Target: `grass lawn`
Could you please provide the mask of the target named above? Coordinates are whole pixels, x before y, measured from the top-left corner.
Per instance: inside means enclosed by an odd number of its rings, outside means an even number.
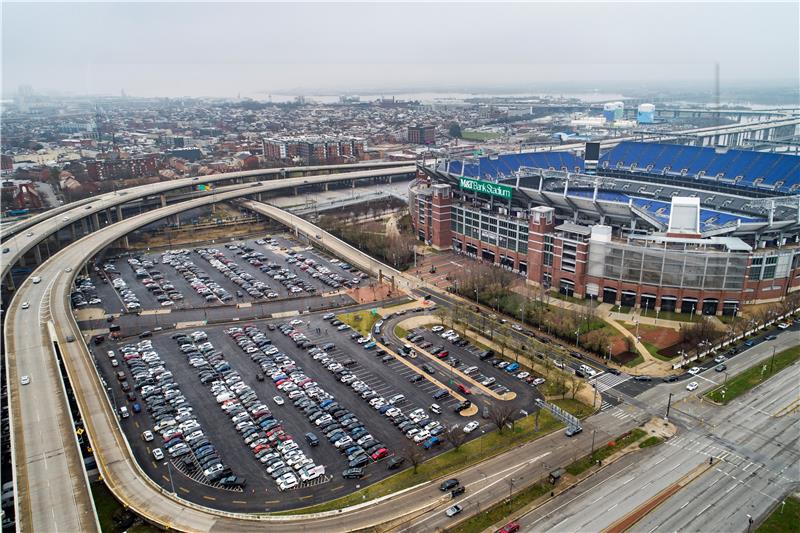
[[[408,332],[406,329],[398,325],[397,327],[396,325],[394,332],[397,337],[404,340]]]
[[[514,430],[507,429],[501,434],[494,430],[464,444],[457,450],[451,449],[419,465],[416,474],[411,467],[358,491],[331,501],[305,508],[276,513],[280,515],[287,515],[326,511],[345,507],[383,496],[462,469],[479,461],[550,433],[563,425],[548,413],[543,411],[539,417],[539,431],[534,431],[534,416],[529,416],[515,423]]]
[[[104,483],[100,481],[91,484],[91,489],[102,533],[114,533],[122,531],[114,521],[113,517],[122,507]],[[141,523],[126,530],[132,533],[155,533],[160,530],[146,523]]]
[[[373,315],[370,309],[353,312],[339,315],[336,317],[343,322],[351,326],[355,330],[361,333],[365,336],[369,336],[372,330],[373,325],[380,319],[380,315]]]
[[[592,407],[581,402],[570,398],[566,398],[564,399],[555,400],[550,402],[560,407],[566,411],[580,419],[590,415],[594,412]]]
[[[462,139],[476,141],[485,141],[494,139],[500,137],[499,133],[492,132],[474,131],[464,130],[466,131],[462,131]]]
[[[800,359],[800,345],[780,352],[775,355],[773,364],[770,357],[729,379],[726,384],[706,393],[707,397],[713,401],[725,404],[750,390]],[[766,371],[762,371],[766,365]]]
[[[576,476],[587,470],[599,461],[604,459],[633,443],[645,436],[646,432],[636,427],[629,433],[613,442],[599,448],[592,454],[585,456],[566,467],[566,471],[571,474]]]
[[[756,533],[783,533],[792,531],[796,531],[800,522],[800,498],[794,496],[786,497],[785,505],[779,504],[777,506],[766,520],[757,528]]]
[[[647,348],[651,355],[657,359],[668,362],[672,362],[674,358],[669,357],[661,354],[658,347],[651,343],[642,339],[640,342]]]
[[[629,367],[634,367],[644,362],[644,360],[641,354],[637,354],[637,356],[633,359],[627,362],[626,362],[624,366]]]
[[[656,436],[651,436],[640,443],[639,448],[645,448],[655,446],[662,443],[664,440],[663,438]]]
[[[553,487],[545,482],[538,482],[514,494],[510,501],[507,499],[494,505],[456,526],[447,530],[450,533],[477,533],[483,531],[502,519],[527,505],[531,502],[551,491]]]
[[[640,312],[641,316],[681,322],[697,322],[700,318],[699,313],[690,314],[666,311],[661,311],[657,314],[655,310],[651,309],[641,309]]]

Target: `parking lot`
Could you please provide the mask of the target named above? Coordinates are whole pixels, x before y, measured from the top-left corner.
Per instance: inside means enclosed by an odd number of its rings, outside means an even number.
[[[276,510],[328,500],[394,473],[388,467],[391,461],[399,461],[411,446],[419,446],[427,458],[451,447],[444,435],[448,428],[460,432],[472,421],[465,438],[472,438],[495,428],[480,413],[466,417],[457,412],[459,394],[482,408],[490,399],[478,390],[465,395],[457,387],[459,379],[438,368],[433,376],[422,369],[423,359],[390,357],[359,342],[352,329],[340,330],[332,325],[331,315],[319,313],[296,318],[161,332],[152,337],[92,345],[99,369],[108,386],[110,400],[128,413],[120,422],[142,467],[166,489],[174,485],[183,497],[202,503],[212,497],[220,508],[241,510],[245,506]],[[202,457],[196,461],[194,444],[182,455],[155,459],[152,450],[165,444],[163,420],[183,415],[181,425],[188,419],[191,414],[190,433],[201,431]],[[536,389],[486,363],[485,373],[495,376],[499,385],[518,394],[511,404],[521,410],[532,405]],[[223,465],[227,487],[205,475],[209,453]],[[156,352],[158,360],[133,368],[123,359],[130,352]],[[464,363],[453,368],[465,369],[470,358],[478,361],[473,347],[454,347],[452,353]],[[280,444],[292,440],[291,459],[299,462],[300,470],[286,463],[269,472],[273,464],[285,462]],[[156,412],[142,395],[144,390],[152,396],[150,386],[159,389]],[[432,376],[452,392],[439,400],[432,397],[441,387],[428,380]],[[222,408],[240,401],[239,392],[247,401],[233,407],[236,417]],[[160,386],[166,374],[169,398],[164,398]],[[263,442],[257,451],[251,446],[263,431]],[[199,341],[172,337],[197,333]],[[153,431],[154,441],[144,441],[143,431]],[[184,452],[180,439],[188,437],[185,433],[172,443]],[[312,433],[319,442],[314,447],[305,434]],[[178,406],[163,405],[176,399]],[[409,467],[407,460],[396,467]]]
[[[144,253],[117,259],[109,258],[95,268],[91,275],[101,302],[107,312],[134,312],[159,309],[193,309],[236,304],[273,301],[290,298],[308,298],[366,284],[369,279],[367,275],[334,258],[285,236],[278,235],[260,239],[229,242],[206,247],[174,249],[161,253]]]

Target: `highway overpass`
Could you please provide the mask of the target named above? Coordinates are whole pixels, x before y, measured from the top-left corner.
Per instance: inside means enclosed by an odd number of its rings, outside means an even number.
[[[241,180],[260,177],[277,178],[295,177],[301,175],[328,173],[339,171],[389,168],[407,165],[407,162],[392,162],[377,161],[350,164],[271,168],[236,172],[212,174],[178,179],[122,189],[87,198],[59,206],[37,214],[1,229],[0,234],[0,242],[4,243],[7,239],[56,215],[73,213],[83,216],[88,216],[97,211],[92,211],[87,214],[79,212],[76,208],[81,207],[88,211],[84,206],[107,202],[113,199],[123,203],[148,196],[160,194],[187,187],[193,187],[199,184],[212,184],[228,180]],[[103,208],[115,206],[117,202],[108,202]]]
[[[177,180],[108,193],[66,210],[66,206],[47,212],[48,216],[41,218],[44,214],[33,217],[39,222],[20,233],[16,226],[11,230],[14,235],[2,242],[3,260],[0,277],[8,287],[13,288],[13,280],[8,275],[14,265],[23,260],[26,254],[33,249],[35,265],[42,262],[42,251],[39,247],[48,237],[67,227],[73,227],[73,239],[78,237],[74,227],[77,222],[81,223],[86,234],[90,229],[96,230],[101,226],[100,213],[104,213],[104,222],[108,224],[123,219],[121,204],[149,196],[160,195],[162,207],[167,204],[165,192],[199,184],[235,180],[241,180],[241,186],[255,193],[259,182],[257,178],[267,176],[279,176],[282,169],[264,169]],[[331,167],[298,167],[290,171],[303,173],[313,171],[304,169],[326,168],[327,174],[292,178],[275,179],[264,182],[267,186],[262,192],[334,182],[397,176],[413,175],[416,167],[405,164],[399,166],[395,163],[375,163],[379,168],[371,170],[358,170],[362,165],[342,165],[347,172],[330,174]],[[212,192],[211,195],[220,196],[219,192]],[[244,179],[255,180],[249,182]]]

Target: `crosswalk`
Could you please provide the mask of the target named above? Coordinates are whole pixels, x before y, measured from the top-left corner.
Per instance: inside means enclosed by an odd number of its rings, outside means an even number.
[[[616,375],[608,373],[603,373],[588,381],[595,387],[599,393],[609,390],[624,382],[631,380],[632,376],[625,374]]]

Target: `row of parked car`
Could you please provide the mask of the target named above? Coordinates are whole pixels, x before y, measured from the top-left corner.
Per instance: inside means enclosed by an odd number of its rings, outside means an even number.
[[[340,263],[347,266],[341,268],[354,271],[354,277],[348,279],[344,276],[337,273],[333,273],[329,268],[323,265],[317,265],[316,261],[310,258],[303,259],[301,254],[299,259],[295,258],[300,265],[300,269],[309,274],[313,278],[318,279],[330,287],[337,289],[343,284],[351,288],[356,286],[368,275],[351,267],[345,263]]]
[[[333,396],[325,391],[312,380],[305,378],[303,372],[297,372],[288,378],[293,382],[280,385],[283,376],[272,376],[273,380],[278,379],[279,386],[284,386],[284,392],[288,391],[289,397],[294,403],[322,433],[328,441],[336,447],[347,459],[348,468],[341,474],[346,478],[357,478],[363,476],[363,467],[371,461],[377,461],[389,456],[389,450],[384,444],[371,435],[363,423],[349,410],[337,402]],[[279,326],[281,332],[293,340],[298,347],[305,347],[313,358],[335,347],[331,342],[319,347],[308,343],[307,337],[300,331],[296,329],[300,321],[296,320]],[[330,364],[327,368],[336,375],[339,369]],[[314,435],[307,435],[310,441],[317,437]],[[345,379],[344,384],[350,383]]]
[[[276,298],[279,296],[269,285],[257,279],[252,275],[244,270],[234,261],[226,256],[224,253],[217,249],[209,248],[211,249],[199,249],[195,251],[212,266],[239,287],[243,291],[255,299]],[[261,264],[255,259],[250,260],[256,264]]]
[[[112,286],[117,291],[121,298],[126,309],[135,312],[141,310],[141,303],[138,297],[132,289],[128,287],[126,281],[121,277],[112,277]]]
[[[102,301],[97,294],[96,288],[89,277],[82,277],[75,278],[75,289],[71,294],[71,303],[73,308],[80,308],[89,305],[94,305],[101,304]]]
[[[210,482],[224,480],[223,484],[230,484],[236,480],[229,468],[225,466],[215,447],[206,436],[193,412],[193,408],[182,393],[171,372],[167,370],[162,359],[154,348],[150,339],[144,339],[135,344],[127,344],[119,348],[120,355],[130,370],[134,381],[134,387],[138,389],[154,423],[153,430],[162,438],[162,445],[153,450],[153,455],[156,460],[164,459],[164,451],[174,460],[181,460],[187,470],[201,469],[204,477]],[[148,431],[143,433],[144,440],[154,440],[152,432]],[[109,356],[115,355],[113,351],[109,351]]]
[[[229,292],[229,291],[217,283],[201,268],[193,263],[189,257],[190,250],[181,249],[167,252],[162,255],[162,263],[172,266],[186,281],[198,295],[199,295],[208,303],[233,301],[234,297]]]
[[[154,268],[154,263],[150,261],[137,259],[139,258],[128,258],[128,262],[134,270],[136,276],[148,291],[152,293],[155,298],[162,307],[168,307],[173,305],[175,301],[179,301],[184,299],[183,294],[175,288],[173,284],[164,277],[162,273]]]
[[[196,331],[187,339],[178,335],[175,341],[182,343],[180,349],[187,354],[190,364],[198,369],[201,375],[206,372],[215,373],[215,379],[210,382],[210,389],[220,407],[229,417],[236,430],[240,433],[245,444],[252,450],[254,457],[266,467],[266,471],[275,481],[279,489],[283,491],[297,487],[301,481],[307,478],[306,472],[318,470],[313,460],[306,456],[295,441],[284,430],[267,405],[262,402],[252,388],[244,382],[241,376],[236,370],[232,370],[219,351],[215,350],[203,331]],[[204,361],[205,365],[198,363]]]
[[[324,350],[324,345],[320,352],[310,353],[314,359],[318,360],[330,370],[336,374],[343,383],[347,384],[364,400],[374,409],[383,415],[409,439],[428,450],[441,442],[440,436],[445,429],[439,421],[432,420],[425,410],[421,408],[417,408],[405,414],[400,406],[406,402],[405,395],[398,393],[387,398],[380,396],[355,374],[347,368],[350,361],[354,365],[356,361],[346,360],[341,363],[331,359]],[[350,336],[357,344],[361,344],[364,349],[373,349],[375,342],[354,332]],[[376,349],[375,354],[383,359],[388,358],[390,362],[395,357],[385,354],[383,349]],[[434,397],[440,399],[450,394],[444,388],[434,392]],[[440,414],[442,409],[436,404],[431,404],[430,413]]]

